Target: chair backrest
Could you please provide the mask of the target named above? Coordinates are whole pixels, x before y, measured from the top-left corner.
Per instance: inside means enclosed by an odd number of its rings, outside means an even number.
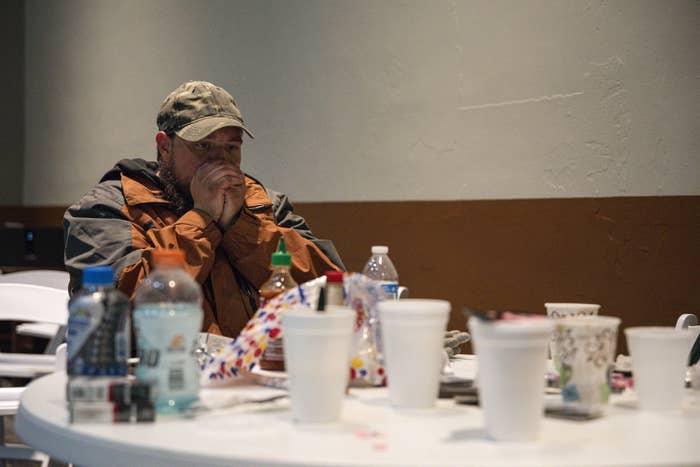
[[[70,278],[69,273],[65,271],[51,270],[31,270],[14,272],[0,275],[0,283],[15,283],[36,285],[54,288],[62,290],[68,290],[68,286]]]
[[[66,325],[68,317],[68,302],[69,296],[67,290],[61,290],[53,288],[35,285],[12,283],[0,283],[0,320],[37,322],[54,323],[61,325]]]
[[[56,357],[55,367],[55,371],[66,371],[67,365],[67,343],[63,342],[56,349],[55,355]]]

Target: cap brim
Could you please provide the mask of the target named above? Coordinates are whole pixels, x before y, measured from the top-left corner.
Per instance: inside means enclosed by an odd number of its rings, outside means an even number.
[[[215,131],[227,127],[238,127],[245,131],[248,136],[254,139],[252,132],[239,121],[234,118],[226,116],[215,116],[213,117],[208,117],[197,120],[175,132],[179,137],[188,141],[193,142],[198,141],[208,136]]]

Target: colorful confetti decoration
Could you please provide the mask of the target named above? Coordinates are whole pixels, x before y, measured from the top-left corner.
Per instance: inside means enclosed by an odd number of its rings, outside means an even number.
[[[202,386],[223,385],[240,376],[242,372],[250,372],[255,368],[264,351],[270,342],[282,338],[282,330],[279,316],[286,310],[301,306],[314,309],[318,300],[319,289],[325,284],[325,276],[308,282],[287,291],[269,300],[261,307],[257,311],[238,336],[229,346],[221,351],[201,367],[200,382]]]
[[[236,339],[201,366],[200,382],[202,386],[211,386],[224,385],[239,377],[244,373],[252,371],[270,342],[281,339],[283,334],[280,317],[286,310],[300,306],[315,310],[317,305],[321,289],[325,284],[325,276],[305,283],[267,301],[249,321]],[[344,277],[344,295],[346,302],[356,312],[355,329],[352,344],[352,359],[350,365],[350,384],[357,386],[367,385],[376,386],[386,384],[381,348],[381,339],[376,304],[385,297],[380,283],[358,273],[346,273]]]
[[[381,344],[381,333],[378,316],[377,304],[386,297],[380,283],[360,274],[348,274],[344,279],[347,303],[356,312],[355,329],[352,344],[350,382],[350,386],[380,386],[386,384],[385,380],[382,349]]]

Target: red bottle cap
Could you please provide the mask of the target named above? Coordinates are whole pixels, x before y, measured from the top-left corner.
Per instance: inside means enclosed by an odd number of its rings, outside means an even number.
[[[343,281],[343,273],[341,272],[334,271],[330,271],[325,273],[326,278],[328,283],[342,283]]]

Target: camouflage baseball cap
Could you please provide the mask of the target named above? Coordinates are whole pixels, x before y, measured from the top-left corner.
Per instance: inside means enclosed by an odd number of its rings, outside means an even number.
[[[190,81],[182,84],[167,96],[161,105],[157,118],[158,129],[167,133],[176,133],[180,138],[190,141],[198,141],[219,129],[226,127],[240,127],[253,139],[253,134],[244,124],[241,113],[231,95],[222,88],[205,81]]]

